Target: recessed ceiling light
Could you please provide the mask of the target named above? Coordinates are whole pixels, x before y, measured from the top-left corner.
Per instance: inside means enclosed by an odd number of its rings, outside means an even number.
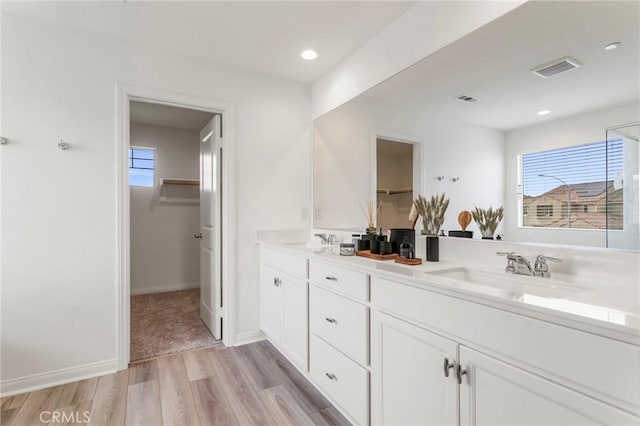
[[[603,48],[606,50],[611,50],[615,49],[621,45],[621,42],[613,42],[608,44]]]
[[[313,50],[309,49],[307,49],[301,53],[301,57],[306,60],[313,60],[317,58],[318,56],[317,52]]]
[[[549,110],[542,110],[537,112],[537,115],[542,115],[540,116],[550,114],[551,111]]]

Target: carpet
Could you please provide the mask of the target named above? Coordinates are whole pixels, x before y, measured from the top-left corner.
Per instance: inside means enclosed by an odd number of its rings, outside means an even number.
[[[199,288],[186,290],[131,296],[131,305],[130,360],[134,361],[171,353],[213,345],[217,342],[200,318],[199,308]]]

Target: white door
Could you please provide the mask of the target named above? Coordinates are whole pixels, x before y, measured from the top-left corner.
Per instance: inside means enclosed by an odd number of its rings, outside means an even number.
[[[282,280],[275,271],[266,266],[262,268],[261,279],[261,328],[268,337],[276,343],[280,342],[283,324],[283,307],[282,284]]]
[[[490,426],[507,425],[512,426],[523,425],[532,426],[579,425],[623,425],[640,424],[639,419],[612,407],[499,360],[461,346],[460,351],[460,359],[461,367],[468,372],[463,376],[460,391],[460,425],[485,425]]]
[[[221,250],[221,179],[222,157],[221,116],[217,114],[200,132],[200,216],[201,232],[197,235],[201,238],[200,247],[201,266],[200,283],[200,314],[202,319],[216,339],[222,339],[221,323],[222,319],[222,277],[221,260],[223,254]]]
[[[373,417],[372,424],[401,426],[406,425],[458,425],[458,386],[455,376],[455,364],[457,357],[457,343],[388,315],[372,311],[372,396],[371,400]]]
[[[281,274],[282,289],[283,311],[282,344],[283,349],[292,361],[305,371],[308,371],[308,285],[307,281],[286,276]]]

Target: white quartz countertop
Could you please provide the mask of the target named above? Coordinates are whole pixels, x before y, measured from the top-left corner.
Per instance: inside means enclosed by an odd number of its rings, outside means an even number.
[[[313,247],[305,243],[289,243],[260,241],[261,244],[317,260],[330,262],[412,285],[489,306],[528,316],[640,346],[640,295],[638,287],[610,282],[592,282],[578,281],[575,277],[556,273],[549,279],[508,274],[502,269],[489,269],[485,265],[475,264],[471,261],[442,259],[438,262],[423,261],[423,265],[415,266],[402,265],[391,261],[380,261],[354,256],[340,256],[338,247]],[[460,278],[464,270],[475,274],[472,281]]]

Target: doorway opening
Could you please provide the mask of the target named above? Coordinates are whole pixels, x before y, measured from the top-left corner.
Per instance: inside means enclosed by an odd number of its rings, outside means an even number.
[[[419,146],[415,143],[402,140],[378,136],[375,140],[375,175],[373,180],[376,191],[376,203],[379,207],[376,224],[384,231],[393,228],[408,228],[412,227],[409,217],[415,195],[419,193],[420,181],[419,170],[415,166],[418,159]]]
[[[175,352],[222,343],[233,346],[232,321],[222,321],[231,316],[229,307],[233,298],[231,256],[222,253],[233,253],[231,205],[234,182],[225,162],[233,160],[231,106],[203,99],[125,85],[118,85],[118,122],[119,138],[117,147],[119,191],[118,202],[118,270],[119,274],[118,317],[118,367],[125,370],[130,362]]]
[[[201,213],[219,216],[211,207],[211,188],[213,180],[202,175],[212,170],[206,170],[211,158],[210,144],[205,146],[199,136],[205,129],[208,134],[215,125],[213,113],[146,102],[130,101],[130,125],[129,150],[131,299],[130,308],[130,362],[161,355],[215,344],[220,336],[200,318],[201,307],[208,323],[212,292],[211,265],[216,264],[205,258],[214,256],[212,248],[201,249],[206,243],[202,238],[204,230],[202,226]],[[202,190],[201,182],[206,185],[207,191]]]

